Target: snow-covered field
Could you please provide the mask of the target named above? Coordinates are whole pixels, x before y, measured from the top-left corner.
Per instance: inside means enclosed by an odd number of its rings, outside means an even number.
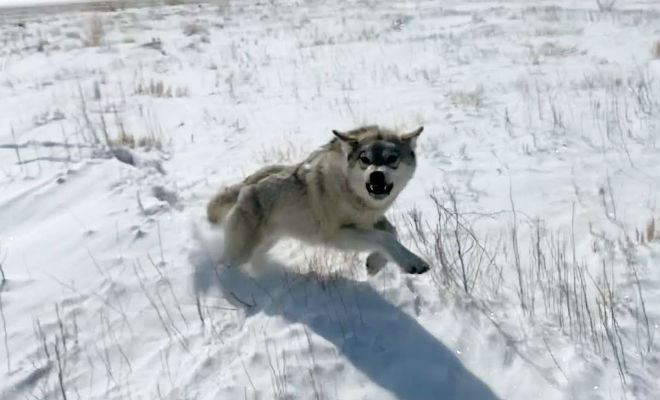
[[[0,384],[0,399],[64,398],[71,399],[658,399],[660,371],[660,5],[657,0],[615,1],[561,1],[257,1],[243,0],[209,4],[124,8],[128,2],[119,2],[117,11],[0,12]],[[205,223],[204,208],[212,193],[268,162],[294,162],[330,139],[332,129],[349,129],[367,123],[411,129],[423,123],[417,173],[390,212],[405,242],[432,262],[432,272],[419,276],[404,275],[392,264],[372,278],[364,270],[364,256],[283,242],[261,264],[231,271],[210,261],[220,234]]]

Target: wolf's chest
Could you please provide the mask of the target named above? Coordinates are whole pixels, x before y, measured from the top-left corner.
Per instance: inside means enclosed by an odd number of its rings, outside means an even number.
[[[346,206],[341,208],[340,219],[342,221],[342,225],[351,225],[363,228],[372,228],[377,221],[381,219],[385,212],[385,210],[378,210],[356,209],[354,207]]]

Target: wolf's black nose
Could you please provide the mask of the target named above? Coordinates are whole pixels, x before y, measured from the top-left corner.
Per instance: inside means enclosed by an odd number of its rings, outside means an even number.
[[[375,171],[370,174],[370,183],[374,185],[385,185],[386,183],[385,179],[385,175],[383,172],[379,171]]]

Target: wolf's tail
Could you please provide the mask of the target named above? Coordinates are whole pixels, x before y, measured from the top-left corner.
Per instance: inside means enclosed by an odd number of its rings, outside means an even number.
[[[218,223],[222,221],[237,201],[242,185],[235,185],[224,188],[216,195],[211,200],[207,205],[207,217],[210,222],[214,223]]]
[[[215,223],[221,222],[226,216],[237,201],[241,189],[245,186],[255,184],[273,175],[286,171],[289,167],[285,165],[272,165],[261,169],[244,179],[242,183],[223,188],[207,205],[207,217],[210,222]]]

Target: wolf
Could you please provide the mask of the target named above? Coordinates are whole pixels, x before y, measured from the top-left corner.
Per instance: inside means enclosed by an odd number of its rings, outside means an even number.
[[[429,264],[398,241],[396,228],[385,218],[385,213],[413,175],[416,168],[415,144],[424,127],[404,133],[372,125],[343,132],[333,130],[334,137],[326,144],[310,154],[304,161],[294,165],[273,165],[262,168],[239,183],[221,189],[207,204],[207,218],[211,223],[224,225],[224,253],[221,261],[230,265],[240,265],[249,261],[256,255],[264,253],[282,238],[288,237],[315,244],[321,244],[345,250],[370,252],[365,265],[369,274],[375,274],[391,260],[407,273],[420,274],[429,270]]]

